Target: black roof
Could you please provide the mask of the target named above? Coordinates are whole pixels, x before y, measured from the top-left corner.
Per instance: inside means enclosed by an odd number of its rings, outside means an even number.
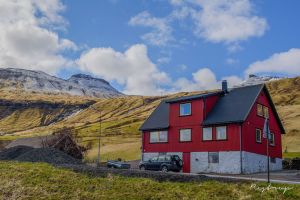
[[[217,91],[219,92],[213,92],[200,94],[194,95],[186,96],[175,98],[169,99],[165,101],[168,103],[174,103],[182,101],[186,101],[191,100],[204,98],[216,95],[222,94],[225,92],[221,91]]]
[[[260,85],[249,86],[231,89],[230,91],[220,98],[206,118],[202,124],[205,125],[209,125],[222,124],[234,122],[243,122],[248,115],[260,92],[264,86],[260,84]]]
[[[276,118],[283,133],[285,133],[283,126],[273,103],[270,95],[265,85],[263,83],[258,85],[248,86],[230,89],[228,93],[220,92],[216,92],[189,96],[171,99],[162,101],[161,103],[157,108],[149,117],[141,127],[140,130],[144,131],[147,130],[168,129],[169,125],[169,103],[208,97],[214,95],[220,95],[219,99],[213,108],[208,114],[202,125],[206,126],[213,125],[233,123],[241,123],[245,121],[258,96],[262,90],[265,90],[267,98],[269,98],[269,101]]]
[[[266,95],[269,100],[270,104],[282,132],[285,133],[285,131],[280,119],[267,88],[263,83],[258,85],[248,86],[245,87],[235,88],[230,91],[221,97],[203,122],[202,125],[206,126],[211,125],[223,124],[234,123],[244,122],[249,114],[251,109],[255,103],[258,96],[263,89],[265,91]]]
[[[169,105],[164,99],[153,112],[146,120],[140,128],[140,130],[144,131],[147,130],[167,129],[169,126]]]

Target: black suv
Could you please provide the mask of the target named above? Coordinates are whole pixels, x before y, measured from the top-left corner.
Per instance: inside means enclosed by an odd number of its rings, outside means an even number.
[[[160,170],[164,172],[170,171],[174,171],[178,172],[182,169],[183,163],[179,156],[177,155],[160,155],[162,156],[154,157],[152,158],[147,161],[141,162],[139,166],[140,170]]]

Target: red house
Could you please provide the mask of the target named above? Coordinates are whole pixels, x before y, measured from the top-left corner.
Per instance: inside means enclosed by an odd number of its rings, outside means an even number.
[[[142,159],[147,160],[153,157],[166,154],[175,154],[180,156],[183,160],[183,171],[195,173],[203,172],[226,173],[236,174],[245,173],[252,173],[266,171],[267,167],[267,140],[263,136],[263,130],[265,118],[269,118],[269,124],[271,132],[271,138],[269,144],[270,166],[270,170],[278,170],[282,169],[282,153],[281,134],[285,133],[284,129],[268,91],[265,85],[258,85],[235,88],[228,90],[226,81],[223,81],[221,91],[190,96],[186,96],[162,101],[141,127],[143,148],[142,149]]]

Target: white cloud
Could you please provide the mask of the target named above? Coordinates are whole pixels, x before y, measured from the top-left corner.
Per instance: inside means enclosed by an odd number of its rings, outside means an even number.
[[[232,43],[240,41],[245,40],[251,37],[258,37],[262,36],[265,32],[267,28],[267,22],[264,18],[253,15],[253,6],[249,0],[196,0],[195,3],[201,7],[201,10],[193,13],[193,17],[195,21],[196,27],[195,34],[209,41],[218,43],[219,42]]]
[[[246,74],[261,73],[280,73],[288,75],[299,75],[300,73],[300,49],[296,48],[293,48],[288,51],[274,54],[266,60],[258,61],[250,65],[246,71]]]
[[[41,1],[35,0],[18,0],[12,1],[0,0],[0,67],[13,67],[37,70],[41,70],[53,74],[63,67],[69,65],[71,61],[61,55],[62,52],[68,50],[74,50],[78,47],[71,41],[66,39],[60,38],[54,30],[57,29],[64,29],[66,24],[65,20],[59,13],[64,10],[63,4],[58,0]]]
[[[225,64],[232,65],[239,63],[239,60],[237,59],[231,58],[227,58],[225,62],[227,63]]]
[[[160,18],[152,16],[146,11],[139,14],[130,19],[129,25],[140,26],[150,27],[154,29],[141,37],[150,44],[161,46],[169,44],[169,43],[178,41],[178,39],[174,39],[172,24],[179,21],[184,24],[185,20],[191,19],[194,25],[191,29],[197,37],[202,38],[210,42],[217,43],[226,43],[229,52],[235,52],[241,50],[242,48],[239,43],[252,37],[260,37],[264,34],[268,27],[266,19],[255,15],[254,5],[248,0],[191,0],[187,1],[179,0],[169,0],[169,2],[172,6],[172,12],[165,16]]]
[[[128,94],[151,95],[159,94],[165,91],[159,86],[166,84],[170,81],[166,73],[160,71],[157,67],[149,58],[147,52],[147,46],[140,44],[136,44],[127,49],[124,53],[116,51],[111,48],[94,48],[89,50],[81,55],[80,59],[77,60],[77,63],[80,67],[82,71],[87,71],[102,77],[107,80],[112,81],[116,81],[124,86],[124,93]]]
[[[217,89],[221,87],[221,81],[223,80],[227,80],[228,82],[229,87],[231,87],[238,84],[242,82],[242,81],[243,80],[236,76],[232,76],[224,77],[220,80],[217,80],[215,74],[208,68],[202,68],[192,74],[192,80],[189,80],[185,78],[180,78],[175,82],[173,91],[195,91],[206,90]]]
[[[184,0],[169,0],[170,4],[175,6],[179,6],[183,4],[184,4]]]
[[[167,44],[169,42],[173,40],[172,32],[172,28],[170,27],[166,18],[159,18],[151,16],[147,11],[144,11],[135,16],[130,19],[129,24],[133,26],[140,26],[149,27],[153,29],[152,31],[143,35],[142,38],[145,41],[150,44],[158,46],[163,46]]]

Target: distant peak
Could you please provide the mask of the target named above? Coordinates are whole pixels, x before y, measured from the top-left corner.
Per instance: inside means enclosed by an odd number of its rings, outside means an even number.
[[[109,81],[108,83],[106,80],[99,78],[92,77],[91,75],[83,74],[74,74],[76,75],[72,75],[69,80],[79,79],[94,80],[100,81],[109,85]]]
[[[72,75],[71,78],[73,77],[74,78],[82,78],[89,79],[94,78],[92,76],[84,74],[74,74],[76,75]]]

